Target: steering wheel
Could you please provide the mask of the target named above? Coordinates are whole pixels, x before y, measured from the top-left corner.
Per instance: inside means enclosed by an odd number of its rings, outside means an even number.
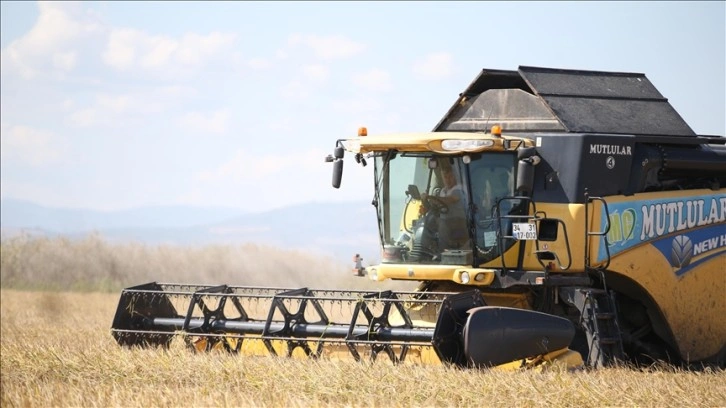
[[[436,196],[428,195],[425,201],[425,206],[429,207],[435,212],[441,214],[447,214],[449,209],[448,206],[441,198]]]

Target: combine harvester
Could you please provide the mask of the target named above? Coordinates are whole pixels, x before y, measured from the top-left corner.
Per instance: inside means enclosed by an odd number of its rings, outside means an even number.
[[[431,133],[369,136],[363,127],[356,138],[338,140],[327,162],[333,162],[333,187],[340,187],[346,150],[363,166],[370,160],[374,166],[375,198],[382,254],[380,265],[358,266],[356,273],[378,282],[390,279],[421,281],[419,289],[411,292],[372,292],[149,283],[123,290],[111,332],[121,346],[167,345],[178,335],[196,350],[222,349],[243,354],[264,354],[317,357],[346,355],[359,360],[385,354],[391,362],[445,363],[463,367],[531,367],[559,360],[570,366],[605,366],[619,360],[645,364],[660,360],[686,364],[725,364],[726,346],[726,137],[697,135],[643,74],[584,71],[521,67],[516,71],[485,70],[467,87]]]

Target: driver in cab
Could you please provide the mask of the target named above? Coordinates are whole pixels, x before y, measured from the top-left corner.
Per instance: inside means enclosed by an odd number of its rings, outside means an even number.
[[[424,202],[427,202],[429,197],[435,197],[430,201],[440,201],[447,206],[454,205],[464,200],[464,191],[455,174],[452,168],[447,166],[447,167],[442,166],[441,173],[443,183],[443,187],[433,189],[433,194],[430,196],[425,192],[421,195]]]
[[[427,210],[431,209],[439,214],[439,244],[441,249],[455,249],[464,247],[468,239],[465,211],[466,194],[453,168],[447,163],[441,164],[441,179],[444,186],[432,189],[432,194],[422,193],[421,198]]]

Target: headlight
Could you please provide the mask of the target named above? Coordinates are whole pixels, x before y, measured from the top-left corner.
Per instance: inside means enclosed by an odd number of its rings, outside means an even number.
[[[478,150],[484,147],[489,147],[494,145],[494,140],[469,140],[451,139],[449,140],[442,140],[441,145],[442,149],[450,151],[473,151]]]
[[[377,281],[378,277],[376,268],[371,268],[368,273],[371,280],[376,281]]]
[[[345,149],[347,151],[356,153],[360,152],[360,141],[351,139],[346,139],[348,140],[341,140],[340,142]]]
[[[465,284],[469,283],[470,279],[470,276],[468,272],[462,272],[460,276],[460,279],[463,284]]]

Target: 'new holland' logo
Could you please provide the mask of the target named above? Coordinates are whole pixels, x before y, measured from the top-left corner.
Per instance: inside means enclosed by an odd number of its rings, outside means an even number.
[[[679,235],[674,238],[672,243],[671,266],[678,268],[687,267],[690,262],[693,255],[693,245],[691,241],[687,236]]]
[[[715,254],[721,249],[726,247],[726,233],[714,236],[709,236],[693,237],[697,240],[694,244],[694,240],[685,235],[679,235],[674,237],[671,244],[670,265],[678,270],[677,275],[681,275],[687,271],[691,265],[694,257],[711,252]]]

